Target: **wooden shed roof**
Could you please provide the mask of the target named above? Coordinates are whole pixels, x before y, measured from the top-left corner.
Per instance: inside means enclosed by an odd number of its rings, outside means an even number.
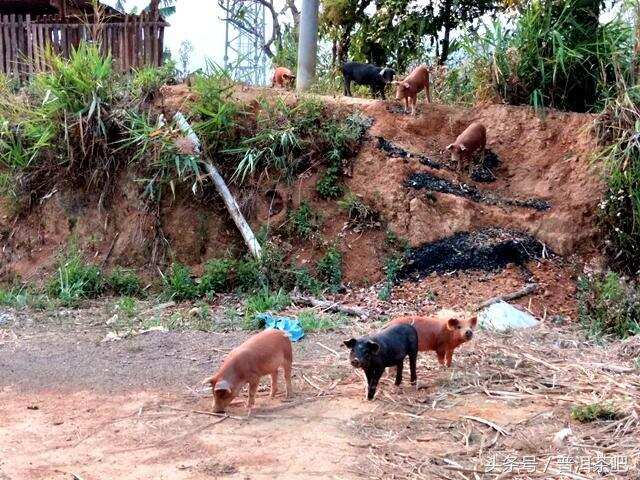
[[[0,0],[0,14],[41,15],[68,15],[89,14],[93,12],[93,5],[91,0]],[[111,16],[116,16],[123,15],[119,11],[107,5],[101,4],[107,14]]]

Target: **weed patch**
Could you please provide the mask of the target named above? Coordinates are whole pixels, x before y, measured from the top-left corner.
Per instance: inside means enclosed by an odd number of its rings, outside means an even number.
[[[574,406],[571,411],[571,418],[581,423],[588,423],[600,420],[617,420],[620,416],[620,412],[612,402],[602,402],[600,403],[595,403],[582,406]]]
[[[298,208],[289,213],[287,227],[287,231],[291,234],[301,239],[308,239],[316,232],[317,232],[321,224],[321,215],[313,209],[307,201],[302,201]]]
[[[227,259],[215,259],[207,262],[204,267],[204,272],[199,282],[199,294],[210,296],[216,293],[230,291],[232,286],[232,274],[233,269],[236,264],[233,260]]]
[[[608,335],[623,339],[633,335],[640,334],[640,291],[636,283],[628,280],[611,271],[605,275],[579,278],[578,285],[579,315],[581,324],[590,337],[599,338]]]
[[[76,306],[80,300],[94,298],[100,295],[104,289],[104,279],[101,271],[98,266],[85,263],[80,252],[73,245],[65,255],[59,260],[57,269],[50,281],[47,287],[47,293],[52,296],[57,298],[66,306]]]
[[[264,323],[256,318],[257,314],[269,311],[275,312],[284,308],[291,304],[291,299],[282,289],[275,292],[265,290],[248,296],[245,302],[245,311],[243,328],[247,330],[257,330],[264,327]]]
[[[194,299],[198,296],[198,287],[192,277],[191,271],[185,266],[180,263],[176,262],[171,265],[170,271],[165,274],[162,278],[163,282],[163,295],[166,299],[173,300],[177,302]]]
[[[300,311],[297,317],[304,331],[307,332],[328,331],[337,329],[344,325],[346,321],[345,317],[340,315],[327,315],[319,314],[311,310]]]
[[[142,283],[140,278],[133,270],[120,267],[115,267],[107,278],[106,283],[110,290],[117,295],[132,296],[139,295],[142,290]]]
[[[331,291],[338,291],[341,286],[342,280],[342,254],[336,246],[330,246],[327,250],[322,258],[317,263],[316,268],[319,278],[328,286]]]

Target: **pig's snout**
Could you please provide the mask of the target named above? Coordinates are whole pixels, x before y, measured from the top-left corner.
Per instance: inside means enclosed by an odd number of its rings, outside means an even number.
[[[353,357],[350,361],[351,365],[356,368],[360,368],[361,367],[361,363],[358,359],[354,358]]]
[[[472,330],[467,330],[465,333],[465,337],[468,341],[469,340],[473,337],[473,333]]]

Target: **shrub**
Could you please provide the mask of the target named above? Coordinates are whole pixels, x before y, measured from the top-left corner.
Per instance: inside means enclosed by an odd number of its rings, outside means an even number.
[[[614,420],[620,418],[620,413],[617,407],[611,402],[603,402],[601,403],[595,403],[586,405],[574,406],[571,411],[571,417],[572,419],[582,423],[589,423],[598,420]]]
[[[256,330],[264,327],[263,323],[256,318],[257,314],[269,311],[277,311],[283,309],[291,304],[291,300],[289,296],[281,290],[271,292],[267,290],[255,293],[247,298],[245,304],[245,315],[244,328],[248,330]]]
[[[302,239],[308,239],[319,229],[321,221],[321,217],[319,213],[315,211],[307,201],[302,201],[297,209],[289,213],[287,229],[289,233],[294,235]]]
[[[388,229],[384,245],[386,253],[383,266],[383,270],[385,274],[385,283],[378,295],[380,300],[386,301],[390,299],[393,286],[395,284],[398,275],[404,266],[409,247],[407,240],[400,238],[392,231]]]
[[[192,278],[191,271],[185,266],[178,262],[174,262],[171,267],[170,271],[163,276],[163,294],[165,298],[178,302],[193,299],[198,296],[198,287]]]
[[[333,246],[328,249],[323,257],[317,263],[316,268],[319,278],[325,282],[331,291],[336,291],[340,288],[342,280],[342,254],[337,247]]]
[[[73,245],[64,257],[59,261],[56,272],[50,281],[47,288],[47,292],[51,295],[61,300],[62,303],[67,306],[75,306],[80,300],[84,299],[95,298],[103,292],[104,288],[104,281],[102,273],[98,266],[85,263],[79,251]]]
[[[585,111],[597,106],[602,99],[610,95],[615,82],[613,73],[617,70],[628,71],[631,61],[632,42],[631,30],[627,24],[616,20],[600,25],[585,21],[585,7],[577,0],[571,0],[564,2],[531,2],[525,5],[520,15],[516,17],[513,28],[505,28],[503,19],[497,19],[476,33],[463,36],[460,43],[468,58],[471,84],[475,86],[477,93],[490,89],[507,103],[514,104],[528,103],[538,107],[551,107],[570,110]]]
[[[204,267],[204,272],[199,283],[199,290],[201,295],[209,295],[222,292],[229,291],[232,285],[232,269],[234,268],[235,262],[228,259],[215,259],[207,262]]]
[[[30,307],[39,310],[43,310],[50,306],[50,300],[46,295],[32,292],[26,288],[20,287],[14,287],[9,289],[4,289],[0,288],[0,306],[7,306],[19,309]]]
[[[601,148],[594,159],[603,165],[607,190],[599,206],[599,223],[606,236],[605,249],[614,267],[632,275],[640,272],[640,142],[637,131],[640,120],[640,85],[622,89],[619,96],[610,100],[596,122],[595,129]]]
[[[128,296],[124,296],[118,300],[116,304],[117,309],[118,313],[128,318],[134,317],[136,312],[137,306],[136,300],[133,298]]]
[[[170,61],[159,67],[147,66],[134,71],[131,81],[131,90],[133,97],[142,100],[146,100],[151,97],[164,85],[175,80],[176,74],[176,67],[174,62]]]
[[[321,198],[328,199],[335,199],[340,197],[344,192],[344,187],[341,182],[341,167],[332,165],[328,167],[324,173],[321,176],[316,185],[316,189]]]
[[[612,335],[622,339],[640,333],[640,291],[635,283],[627,280],[614,272],[609,272],[605,275],[579,278],[578,287],[579,313],[581,323],[590,336],[598,338],[607,335]]]
[[[260,266],[260,262],[251,257],[246,257],[238,261],[236,268],[236,279],[237,285],[240,291],[247,292],[253,291],[263,286],[264,282]]]
[[[380,214],[373,208],[362,201],[356,194],[350,192],[341,200],[337,202],[340,208],[346,212],[348,216],[348,224],[351,228],[362,229],[373,228],[380,225]]]
[[[335,315],[320,315],[313,311],[307,310],[299,313],[297,317],[302,327],[305,332],[324,331],[333,330],[337,329],[345,323],[345,320],[343,316]]]
[[[140,277],[132,270],[120,267],[115,267],[107,278],[106,284],[116,295],[133,296],[141,293],[142,286]]]

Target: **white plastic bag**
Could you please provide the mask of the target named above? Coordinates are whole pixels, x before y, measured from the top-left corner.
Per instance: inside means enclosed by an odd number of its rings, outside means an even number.
[[[481,311],[478,315],[478,320],[479,324],[482,328],[500,331],[515,329],[530,328],[538,325],[539,323],[533,316],[514,307],[508,303],[501,301],[489,306]]]

